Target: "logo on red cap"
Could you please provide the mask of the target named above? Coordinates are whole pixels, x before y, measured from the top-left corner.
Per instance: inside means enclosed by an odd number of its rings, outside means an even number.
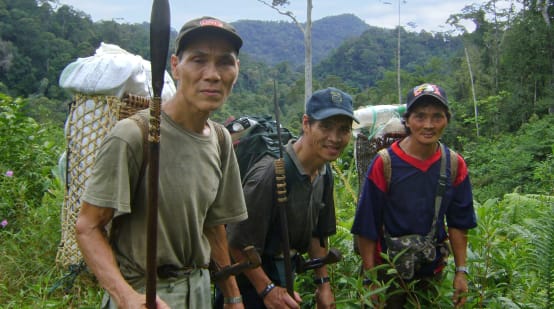
[[[223,24],[221,21],[214,19],[204,19],[199,22],[200,26],[211,26],[223,28]]]
[[[413,89],[413,93],[414,97],[416,97],[423,93],[423,92],[428,93],[430,92],[435,94],[440,97],[442,97],[442,94],[441,94],[438,86],[433,84],[423,84]]]

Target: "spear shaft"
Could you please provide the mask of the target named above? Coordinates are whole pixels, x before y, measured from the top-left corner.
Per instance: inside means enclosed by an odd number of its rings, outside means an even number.
[[[153,93],[149,108],[150,112],[149,123],[148,145],[149,149],[148,166],[147,209],[147,225],[146,229],[147,237],[146,268],[146,304],[147,308],[152,309],[156,308],[157,248],[158,208],[159,160],[160,136],[161,94],[163,89],[165,69],[169,45],[170,21],[170,12],[168,0],[154,0],[152,7],[150,27],[150,42],[152,85]]]

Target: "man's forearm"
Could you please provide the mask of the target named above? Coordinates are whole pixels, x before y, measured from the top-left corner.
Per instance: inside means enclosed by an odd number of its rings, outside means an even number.
[[[223,224],[211,227],[205,228],[205,233],[211,245],[211,259],[220,267],[225,267],[231,265],[230,253],[227,241],[225,226]],[[229,276],[229,277],[219,280],[218,285],[225,297],[235,297],[240,295],[240,292],[234,276]]]
[[[450,244],[451,245],[456,266],[466,266],[467,248],[467,230],[463,230],[455,228],[448,228]]]
[[[327,239],[325,239],[324,243],[325,247],[321,247],[320,244],[320,239],[318,238],[312,238],[310,244],[310,246],[308,250],[308,254],[311,259],[318,258],[323,258],[327,255],[328,251]],[[316,279],[317,278],[321,278],[328,277],[328,273],[326,265],[322,265],[324,266],[317,268],[314,270]]]
[[[376,246],[376,242],[370,239],[361,236],[357,236],[360,254],[362,261],[362,266],[364,271],[366,271],[374,267],[375,267],[375,258]]]
[[[98,225],[85,216],[80,216],[77,222],[76,231],[76,239],[88,268],[94,273],[100,284],[115,300],[119,305],[126,294],[135,293],[131,286],[124,279],[117,265],[113,252],[103,231],[102,225]]]

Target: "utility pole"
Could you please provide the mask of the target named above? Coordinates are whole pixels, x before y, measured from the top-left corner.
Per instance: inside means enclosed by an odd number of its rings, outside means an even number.
[[[401,21],[400,14],[401,2],[406,3],[406,1],[404,0],[398,0],[398,14],[397,35],[397,52],[396,56],[397,60],[397,78],[398,100],[398,104],[402,104],[402,100],[401,79],[400,72],[401,62],[400,58],[401,40]],[[392,5],[393,3],[387,1],[383,1],[382,3]]]
[[[398,100],[399,100],[398,104],[402,104],[401,82],[400,73],[400,62],[401,64],[400,57],[400,48],[401,44],[400,43],[401,25],[400,14],[401,0],[398,0],[398,25],[397,52],[397,80],[398,96]]]

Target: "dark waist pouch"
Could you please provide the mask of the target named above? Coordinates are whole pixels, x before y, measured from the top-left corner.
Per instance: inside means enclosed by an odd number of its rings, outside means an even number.
[[[411,234],[397,237],[393,237],[389,235],[384,235],[385,243],[387,247],[387,253],[391,259],[395,259],[395,267],[399,275],[404,279],[411,279],[414,277],[415,273],[436,261],[437,257],[437,252],[439,249],[442,256],[448,256],[448,250],[445,243],[436,244],[434,240],[430,238],[416,234]],[[444,253],[441,247],[445,247],[446,251]]]

